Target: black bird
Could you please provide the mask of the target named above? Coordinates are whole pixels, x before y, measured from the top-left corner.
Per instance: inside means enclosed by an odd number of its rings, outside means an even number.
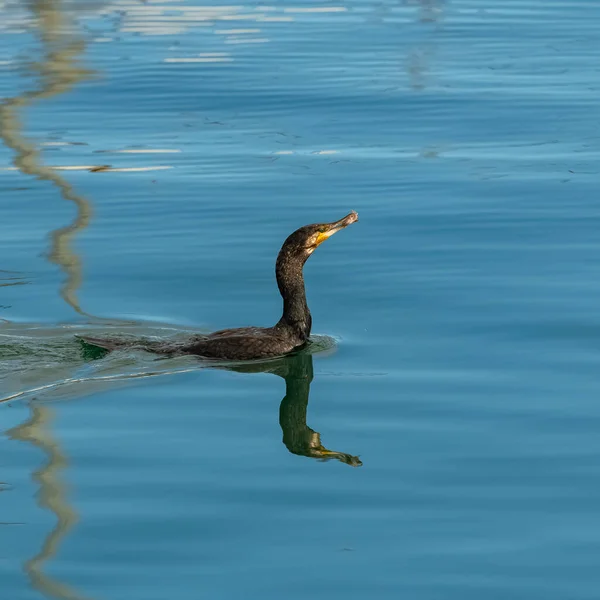
[[[108,350],[114,350],[124,348],[134,348],[156,353],[177,355],[190,354],[213,359],[238,360],[264,359],[286,354],[306,343],[311,332],[312,320],[306,299],[303,271],[305,262],[318,246],[330,236],[358,220],[358,215],[354,211],[337,222],[307,225],[293,232],[285,241],[278,255],[276,263],[276,279],[283,301],[283,313],[280,319],[274,326],[266,328],[256,327],[248,327],[220,330],[209,335],[197,336],[178,342],[143,340],[108,339],[84,336],[80,336],[85,343]]]

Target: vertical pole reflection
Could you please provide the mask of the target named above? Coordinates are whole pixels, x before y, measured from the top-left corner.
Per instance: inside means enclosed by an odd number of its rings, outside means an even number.
[[[51,511],[56,518],[56,525],[46,536],[38,553],[24,562],[23,567],[32,587],[47,597],[62,600],[90,600],[67,585],[46,575],[43,571],[43,565],[57,555],[61,542],[78,521],[78,516],[69,503],[65,487],[60,478],[62,472],[68,465],[67,459],[56,439],[53,437],[50,427],[54,414],[50,408],[31,404],[31,417],[20,425],[8,431],[7,435],[12,439],[31,444],[43,452],[47,458],[46,462],[32,474],[33,480],[39,485],[38,504],[41,508]]]
[[[42,59],[32,67],[39,75],[39,87],[0,102],[0,138],[15,154],[13,161],[16,168],[23,173],[51,183],[57,187],[63,198],[74,205],[76,213],[71,223],[50,233],[50,242],[49,260],[60,268],[65,274],[65,280],[61,288],[61,297],[79,314],[90,316],[81,309],[76,293],[82,284],[82,267],[80,258],[71,246],[73,237],[88,226],[92,213],[91,202],[75,191],[71,184],[51,168],[43,165],[40,150],[25,137],[20,119],[23,110],[37,101],[53,97],[69,91],[73,86],[89,77],[91,73],[80,66],[79,60],[85,48],[84,41],[73,34],[73,28],[62,0],[30,0],[28,6],[33,15],[42,47]]]
[[[407,59],[407,70],[411,86],[414,90],[421,91],[426,87],[430,61],[435,51],[435,45],[425,42],[421,42],[409,52]],[[423,24],[430,24],[437,28],[438,24],[443,20],[444,0],[414,0],[413,3],[418,4],[419,10],[418,20]]]

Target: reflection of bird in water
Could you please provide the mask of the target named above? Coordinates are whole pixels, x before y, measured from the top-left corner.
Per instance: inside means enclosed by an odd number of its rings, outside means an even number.
[[[286,386],[286,394],[281,403],[280,408],[279,420],[283,435],[283,441],[290,452],[304,456],[326,460],[335,459],[354,467],[363,465],[359,458],[360,457],[341,452],[329,450],[322,445],[320,433],[313,431],[306,423],[310,386],[313,377],[312,356],[308,354],[302,354],[297,356],[290,357],[287,361],[288,369],[285,374],[276,373],[285,378]]]
[[[304,226],[291,234],[284,243],[278,255],[276,263],[276,276],[279,289],[283,299],[283,314],[277,324],[269,328],[250,327],[221,330],[206,336],[197,336],[178,343],[159,341],[106,339],[82,336],[86,343],[109,350],[124,348],[137,348],[163,354],[192,354],[210,358],[234,360],[262,359],[285,354],[305,344],[310,334],[312,321],[310,312],[307,305],[303,275],[303,265],[315,249],[326,239],[335,233],[358,220],[357,212],[353,212],[336,222]]]
[[[354,467],[362,466],[361,460],[356,456],[341,452],[329,450],[322,445],[319,433],[311,429],[306,423],[310,388],[313,377],[313,360],[311,354],[302,351],[272,361],[260,363],[252,363],[223,367],[217,367],[243,373],[270,372],[284,378],[286,386],[286,393],[281,402],[279,414],[279,421],[283,434],[283,442],[290,452],[297,455],[326,460],[335,459]]]

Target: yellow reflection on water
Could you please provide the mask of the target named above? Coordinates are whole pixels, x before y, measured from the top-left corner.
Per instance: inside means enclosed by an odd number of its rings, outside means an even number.
[[[7,432],[9,438],[30,444],[42,451],[48,460],[32,474],[32,478],[39,486],[38,505],[43,508],[52,512],[56,519],[56,524],[46,536],[38,553],[24,562],[23,567],[32,587],[47,597],[62,600],[89,600],[89,598],[81,594],[66,584],[45,574],[43,570],[44,565],[57,555],[61,543],[78,521],[78,515],[69,503],[66,487],[61,480],[61,474],[68,465],[68,461],[59,444],[53,435],[50,426],[55,414],[48,406],[31,405],[31,416],[27,421]]]
[[[53,169],[43,164],[40,151],[35,144],[27,139],[23,132],[20,116],[24,109],[36,102],[68,92],[78,83],[90,77],[91,72],[82,67],[79,61],[85,49],[84,41],[73,33],[74,27],[63,0],[33,0],[27,4],[33,16],[32,28],[38,31],[42,49],[42,58],[33,66],[39,77],[38,88],[4,100],[0,105],[0,137],[15,154],[13,161],[16,168],[23,173],[52,183],[59,191],[62,197],[74,205],[76,213],[72,222],[51,232],[49,260],[61,268],[65,275],[65,280],[61,287],[61,296],[77,313],[88,315],[80,307],[77,293],[82,283],[82,270],[81,259],[72,246],[73,238],[89,225],[92,214],[91,204],[85,197],[77,193],[71,184]]]

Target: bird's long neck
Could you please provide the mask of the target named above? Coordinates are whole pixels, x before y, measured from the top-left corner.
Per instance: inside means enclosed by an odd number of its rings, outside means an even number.
[[[296,255],[282,248],[277,259],[276,268],[277,283],[283,300],[283,314],[276,327],[290,330],[294,336],[303,341],[307,340],[311,332],[312,318],[307,304],[303,274],[303,268],[306,257]]]

